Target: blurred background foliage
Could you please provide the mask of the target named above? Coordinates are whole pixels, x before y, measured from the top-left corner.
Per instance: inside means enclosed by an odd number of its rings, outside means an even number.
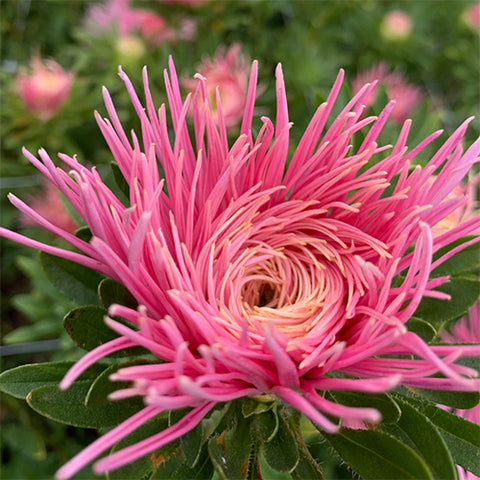
[[[123,2],[129,9],[148,11],[163,22],[157,32],[169,33],[160,38],[141,28],[124,33],[114,22],[104,28],[92,28],[87,19],[98,2],[54,0],[2,0],[0,4],[1,58],[0,68],[1,110],[0,214],[3,226],[50,243],[59,242],[48,233],[23,220],[7,200],[7,193],[11,192],[33,202],[47,199],[44,186],[36,170],[21,154],[22,145],[34,152],[44,146],[53,157],[58,151],[77,155],[81,161],[97,167],[102,176],[113,179],[109,163],[112,159],[93,117],[94,109],[105,115],[101,91],[102,84],[109,89],[126,132],[139,124],[116,69],[120,63],[136,86],[140,87],[142,66],[147,64],[153,96],[158,107],[165,100],[163,72],[171,53],[180,77],[191,77],[200,67],[202,60],[213,57],[220,46],[240,45],[241,53],[247,60],[259,60],[260,93],[257,103],[257,113],[275,118],[274,70],[278,62],[283,63],[294,146],[317,106],[324,100],[340,68],[345,70],[347,79],[340,94],[341,101],[346,102],[354,90],[354,78],[368,78],[369,70],[379,66],[399,77],[404,88],[419,91],[421,99],[408,105],[408,116],[413,119],[412,142],[440,127],[450,134],[467,116],[476,115],[467,137],[470,141],[478,134],[480,123],[480,32],[478,3],[459,0],[364,1],[348,0],[139,1]],[[36,257],[37,253],[1,239],[2,285],[1,316],[2,343],[0,360],[2,370],[22,364],[50,360],[74,360],[80,355],[63,332],[61,318],[75,305],[50,284]],[[95,437],[95,432],[63,426],[39,417],[23,402],[1,396],[2,477],[6,479],[50,478],[57,467]],[[42,59],[51,58],[67,72],[73,73],[71,88],[47,119],[31,108],[21,94],[18,78],[36,56]],[[321,460],[332,478],[352,478],[347,470],[327,456]],[[390,95],[385,84],[369,107],[371,113],[379,113]],[[382,138],[386,143],[393,142],[402,125],[391,121]],[[58,202],[48,207],[54,219],[64,207]],[[92,478],[87,469],[75,478]],[[318,447],[318,457],[325,456],[325,451]],[[233,138],[239,127],[230,129]],[[392,20],[392,12],[402,16]]]

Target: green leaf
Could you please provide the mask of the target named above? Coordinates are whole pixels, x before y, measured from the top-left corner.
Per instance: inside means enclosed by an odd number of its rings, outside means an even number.
[[[210,480],[214,472],[214,468],[208,453],[208,448],[206,444],[200,453],[199,459],[194,468],[192,468],[182,463],[182,456],[179,454],[171,457],[161,464],[156,472],[152,476],[150,480],[203,480]]]
[[[430,323],[437,324],[454,320],[467,313],[469,309],[480,297],[480,281],[475,276],[463,275],[461,276],[452,276],[449,282],[446,283],[437,289],[451,296],[451,300],[443,300],[427,297],[422,300],[414,315],[414,316],[422,319]]]
[[[114,427],[144,407],[143,401],[139,398],[116,401],[110,401],[106,403],[89,407],[85,406],[85,400],[92,384],[92,381],[77,381],[64,391],[59,390],[57,386],[48,385],[36,389],[29,393],[26,399],[30,406],[40,414],[56,421],[70,425],[87,428],[97,428]]]
[[[397,425],[408,437],[427,464],[436,479],[440,480],[446,478],[454,479],[457,478],[457,472],[451,455],[442,437],[434,425],[424,414],[420,412],[409,403],[396,395],[396,402],[400,405],[402,413]]]
[[[23,365],[3,372],[0,376],[0,391],[21,399],[25,399],[29,393],[33,390],[46,385],[57,386],[74,363],[75,362],[53,362],[49,363],[43,363]],[[107,367],[102,364],[95,364],[86,370],[79,378],[79,380],[95,379]]]
[[[259,400],[249,397],[244,397],[242,400],[242,415],[246,418],[253,415],[257,415],[267,411],[271,409],[275,404],[274,398],[271,399],[267,397],[265,402],[261,396]]]
[[[442,435],[453,458],[454,463],[459,465],[470,471],[480,477],[480,425],[468,421],[463,418],[439,408],[429,403],[409,398],[408,401],[414,405],[416,409],[428,417],[437,428]]]
[[[338,434],[330,434],[322,433],[347,464],[365,480],[374,479],[404,480],[409,479],[432,479],[433,476],[419,455],[413,450],[392,436],[380,431],[368,430],[358,430],[342,429]]]
[[[480,268],[480,243],[476,243],[459,252],[438,266],[433,272],[433,276],[436,277],[447,275],[454,275],[469,272],[473,272]],[[434,260],[439,258],[457,246],[476,237],[474,236],[467,236],[449,244],[441,249],[433,256]]]
[[[87,407],[93,407],[109,403],[108,395],[114,391],[127,387],[130,383],[126,382],[110,381],[109,376],[115,372],[121,367],[117,364],[114,364],[104,370],[92,383],[88,391],[84,402]]]
[[[222,433],[212,438],[208,444],[208,450],[212,461],[219,476],[222,480],[239,479],[246,479],[249,473],[250,457],[252,446],[250,435],[250,426],[248,420],[243,419],[241,415],[237,415],[238,423],[230,430]]]
[[[440,404],[459,409],[469,409],[474,407],[480,403],[480,393],[478,392],[445,391],[439,390],[433,390],[409,387],[409,390],[433,403]]]
[[[279,426],[275,435],[268,441],[263,443],[263,447],[266,461],[274,470],[286,473],[292,472],[296,467],[299,461],[299,456],[296,435],[282,415],[279,415]]]
[[[179,451],[179,441],[174,441],[157,450],[152,453],[107,474],[108,480],[120,480],[141,479],[149,476],[158,469],[160,465],[166,461],[173,455]],[[113,446],[110,453],[113,453],[134,444],[139,442],[164,430],[168,427],[168,422],[167,418],[156,417],[137,429],[119,442]]]
[[[105,278],[100,283],[98,287],[98,294],[101,302],[105,309],[109,309],[110,305],[115,303],[132,308],[136,308],[138,304],[135,299],[124,286],[109,278]]]
[[[327,397],[329,397],[340,404],[352,407],[365,407],[377,409],[382,415],[382,422],[387,423],[396,423],[400,417],[401,411],[399,407],[389,394],[372,394],[344,391],[335,391],[333,392],[328,392]]]
[[[75,231],[75,236],[86,242],[90,241],[92,237],[92,234],[89,227],[88,226],[84,226],[79,228]]]
[[[308,448],[304,445],[302,440],[299,444],[299,461],[296,467],[291,474],[293,480],[307,480],[305,479],[314,480],[319,480],[324,479],[323,473],[319,466],[308,450]]]
[[[116,162],[110,162],[110,164],[113,174],[115,181],[121,192],[125,195],[128,200],[129,197],[129,187],[128,183],[122,173],[120,169],[120,168]]]
[[[411,317],[406,323],[405,325],[408,330],[416,334],[423,340],[427,343],[429,342],[436,336],[437,332],[431,324],[424,320],[420,318],[415,317]]]
[[[204,439],[203,426],[201,422],[198,426],[191,431],[181,437],[180,441],[181,445],[186,457],[186,465],[191,468],[195,466],[199,460],[202,449],[204,443]]]
[[[2,431],[3,441],[13,448],[20,452],[24,455],[35,460],[45,460],[47,455],[45,443],[45,440],[42,435],[33,428],[26,425],[21,425],[17,423],[7,423],[2,426]]]
[[[57,289],[66,296],[79,304],[99,304],[99,300],[97,294],[97,287],[102,278],[100,274],[83,266],[70,261],[41,252],[40,255],[41,264],[48,278]]]
[[[260,415],[256,415],[251,418],[251,424],[261,442],[268,442],[275,436],[278,431],[279,427],[279,420],[276,406],[271,410],[267,411]]]
[[[89,351],[118,337],[118,335],[105,324],[104,317],[107,313],[103,308],[90,305],[75,308],[68,313],[63,320],[63,326],[76,345],[85,350]],[[122,357],[145,354],[146,350],[140,347],[133,347],[114,352],[109,355],[112,357]],[[119,320],[123,323],[127,322]]]

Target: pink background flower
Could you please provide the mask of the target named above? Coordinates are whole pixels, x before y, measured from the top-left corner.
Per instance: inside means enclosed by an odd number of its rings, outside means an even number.
[[[63,70],[61,66],[52,59],[44,61],[38,57],[34,57],[31,62],[31,73],[28,73],[24,70],[20,71],[16,78],[16,84],[18,92],[27,109],[45,121],[53,117],[69,97],[74,77],[74,73]]]
[[[220,47],[212,59],[205,59],[199,67],[198,72],[201,76],[205,78],[206,96],[209,100],[212,107],[214,120],[218,123],[218,107],[216,104],[216,89],[219,88],[221,103],[221,107],[223,118],[227,127],[231,127],[236,125],[242,120],[245,104],[249,72],[249,68],[244,57],[241,52],[241,45],[235,44],[228,48]],[[193,93],[195,92],[200,84],[197,80],[189,79],[182,79],[182,85]],[[198,102],[203,102],[202,93],[196,93]]]
[[[389,40],[405,40],[410,35],[413,25],[411,16],[407,13],[401,10],[395,10],[388,13],[384,18],[381,25],[381,33],[383,37]]]

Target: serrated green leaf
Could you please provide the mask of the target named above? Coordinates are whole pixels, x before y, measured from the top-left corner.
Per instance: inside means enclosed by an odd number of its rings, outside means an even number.
[[[199,460],[203,445],[205,440],[203,430],[203,426],[201,422],[198,426],[180,438],[180,442],[186,458],[186,464],[189,468],[193,468]]]
[[[56,421],[70,425],[87,428],[105,428],[117,425],[144,407],[143,400],[136,398],[110,402],[98,406],[86,407],[85,400],[92,383],[91,381],[77,381],[65,391],[59,390],[57,386],[49,385],[38,388],[30,392],[26,398],[29,405],[40,414]]]
[[[406,323],[405,325],[408,330],[415,333],[427,343],[429,342],[436,336],[437,332],[433,326],[428,322],[420,318],[415,317],[411,317]]]
[[[441,480],[445,478],[453,479],[457,479],[457,472],[451,455],[442,437],[432,422],[424,414],[420,412],[409,403],[397,396],[395,398],[400,407],[402,413],[397,425],[410,440],[427,464],[435,479]]]
[[[480,297],[480,282],[477,277],[464,275],[460,276],[452,276],[449,282],[436,289],[452,296],[450,300],[442,300],[429,297],[424,297],[414,315],[415,317],[420,318],[432,324],[438,324],[451,321],[456,319],[467,313],[469,309]]]
[[[459,252],[438,266],[433,272],[433,276],[436,277],[447,275],[455,275],[467,272],[474,272],[480,268],[480,243],[472,245]],[[447,253],[455,247],[475,238],[475,236],[466,236],[440,249],[432,258],[436,260]]]
[[[330,434],[322,433],[329,442],[347,464],[365,480],[374,479],[404,480],[409,479],[433,479],[432,474],[420,456],[413,450],[392,436],[381,431],[369,430],[358,430],[342,429],[338,434]]]
[[[0,391],[4,392],[17,398],[25,399],[28,394],[33,390],[46,385],[57,386],[74,363],[75,362],[50,362],[48,363],[43,363],[23,365],[3,372],[0,376]],[[78,380],[93,380],[105,370],[106,366],[102,364],[94,364],[81,375]]]
[[[122,285],[109,278],[105,278],[100,283],[98,287],[98,294],[101,302],[105,309],[109,309],[110,305],[115,303],[132,308],[136,308],[138,304],[135,299],[126,288]]]
[[[79,304],[89,304],[96,305],[100,303],[97,294],[97,287],[103,277],[98,273],[85,267],[70,261],[41,252],[40,255],[41,264],[48,278],[57,289],[66,296]]]
[[[63,326],[76,345],[85,350],[89,351],[101,345],[118,337],[118,335],[105,324],[104,317],[107,313],[103,308],[90,305],[75,308],[67,313],[63,320]],[[144,354],[146,350],[140,347],[131,347],[133,348],[124,349],[111,353],[110,357],[124,357]]]
[[[248,418],[249,416],[254,415],[260,414],[269,410],[273,407],[275,403],[273,399],[269,401],[257,401],[256,399],[249,397],[244,397],[242,400],[242,414],[244,418]]]
[[[275,435],[267,442],[263,442],[263,447],[265,458],[268,463],[274,470],[286,473],[292,472],[296,467],[299,461],[298,445],[297,444],[296,432],[292,431],[289,425],[282,415],[279,415],[279,426]]]
[[[269,442],[276,434],[278,430],[279,426],[279,420],[276,406],[272,409],[267,411],[262,414],[253,416],[251,419],[252,428],[255,428],[256,435],[257,435],[261,442]]]
[[[209,456],[206,443],[200,454],[199,460],[193,468],[189,467],[183,463],[184,460],[180,454],[172,456],[162,463],[150,479],[151,480],[204,480],[210,480],[214,473],[214,468]]]
[[[424,402],[414,399],[408,398],[408,401],[413,404],[416,409],[428,417],[437,428],[443,437],[448,447],[453,458],[454,463],[463,467],[478,476],[480,475],[480,425],[468,421],[463,418],[439,408],[428,402]]]
[[[211,439],[208,444],[208,449],[210,456],[216,470],[222,480],[239,479],[246,479],[248,475],[250,463],[250,455],[252,447],[249,422],[242,418],[241,414],[237,416],[238,422],[231,430],[225,431]]]
[[[293,480],[322,480],[325,478],[321,469],[304,444],[302,446],[303,440],[299,444],[299,461],[296,467],[291,474]]]
[[[401,411],[399,407],[391,396],[387,394],[370,394],[358,392],[340,391],[331,391],[326,396],[335,401],[340,404],[352,407],[365,407],[377,409],[382,415],[382,422],[387,423],[396,423],[400,417]]]

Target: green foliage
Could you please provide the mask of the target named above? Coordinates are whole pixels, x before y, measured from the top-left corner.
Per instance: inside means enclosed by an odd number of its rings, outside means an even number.
[[[40,257],[42,266],[48,278],[57,289],[66,296],[80,305],[89,304],[98,304],[97,287],[103,277],[96,272],[73,262],[41,252]]]
[[[83,19],[90,2],[36,1],[3,2],[0,19],[2,66],[0,75],[2,139],[1,186],[24,198],[42,193],[34,168],[19,154],[23,144],[33,152],[44,145],[52,155],[61,150],[95,166],[122,201],[130,192],[92,118],[93,109],[105,115],[100,93],[101,84],[110,89],[125,132],[139,126],[127,95],[116,75],[117,64],[122,64],[136,86],[140,84],[141,66],[148,63],[152,95],[164,102],[162,71],[171,52],[180,74],[186,76],[195,73],[202,57],[213,55],[218,46],[239,42],[246,55],[259,60],[261,93],[258,99],[259,111],[271,117],[275,115],[271,73],[279,60],[284,64],[290,116],[295,125],[290,134],[294,146],[316,106],[324,100],[340,66],[345,68],[349,82],[355,74],[381,61],[402,72],[408,81],[421,87],[426,97],[413,114],[413,128],[407,145],[412,147],[437,127],[451,132],[464,117],[480,113],[478,35],[462,21],[463,10],[474,2],[435,2],[404,1],[400,3],[323,0],[318,2],[300,0],[207,2],[194,6],[153,1],[141,2],[141,7],[162,14],[176,30],[186,17],[195,21],[198,34],[193,41],[184,39],[155,46],[135,35],[145,50],[135,57],[118,48],[118,37],[113,30],[99,37],[85,30]],[[270,398],[249,398],[219,406],[193,431],[149,456],[108,475],[112,479],[258,478],[280,479],[351,478],[353,474],[340,465],[331,446],[355,474],[365,478],[439,478],[442,472],[455,479],[451,460],[480,475],[479,427],[435,406],[435,402],[455,408],[470,408],[478,403],[479,393],[432,391],[412,388],[397,395],[370,395],[347,392],[328,392],[327,398],[349,406],[378,408],[384,419],[379,429],[366,432],[345,429],[337,436],[302,431],[298,418],[292,418],[282,403]],[[2,241],[2,331],[4,344],[21,344],[57,338],[59,347],[54,354],[24,354],[4,359],[0,390],[20,400],[27,398],[31,406],[51,420],[96,428],[112,426],[143,406],[139,400],[108,402],[107,394],[126,385],[107,379],[123,362],[145,354],[144,349],[126,349],[109,356],[108,364],[90,367],[68,391],[60,392],[57,385],[80,352],[72,350],[72,341],[87,351],[117,337],[102,320],[112,302],[136,308],[137,302],[122,285],[68,261],[41,253],[42,267],[21,248]],[[0,434],[10,456],[2,471],[6,478],[50,478],[57,467],[92,438],[49,421],[43,424],[24,405],[24,401],[4,400],[7,421]],[[438,331],[464,314],[479,297],[480,246],[476,243],[436,268],[431,277],[451,275],[451,281],[438,289],[452,295],[451,302],[425,298],[406,327],[427,342],[438,342]],[[70,97],[55,117],[43,122],[28,110],[18,96],[14,81],[18,68],[28,66],[32,50],[54,58],[77,76]],[[409,39],[395,43],[379,35],[382,16],[397,6],[411,15],[415,26]],[[2,226],[21,230],[44,242],[65,246],[44,232],[22,225],[3,194],[0,203]],[[179,416],[155,418],[114,447],[114,451],[161,431]],[[380,137],[380,142],[391,143],[400,130],[400,124],[390,123]],[[378,115],[387,97],[382,91],[367,112]],[[75,234],[84,241],[90,241],[91,231],[83,226]],[[350,97],[351,89],[347,82],[340,92],[340,103]],[[465,238],[435,253],[435,259],[469,238]],[[417,161],[425,164],[434,147],[428,147]],[[472,139],[480,124],[478,118],[467,135]],[[363,139],[360,132],[354,139],[355,145]],[[61,328],[63,316],[69,338]],[[61,362],[43,363],[52,357]],[[90,470],[81,478],[92,479]]]

